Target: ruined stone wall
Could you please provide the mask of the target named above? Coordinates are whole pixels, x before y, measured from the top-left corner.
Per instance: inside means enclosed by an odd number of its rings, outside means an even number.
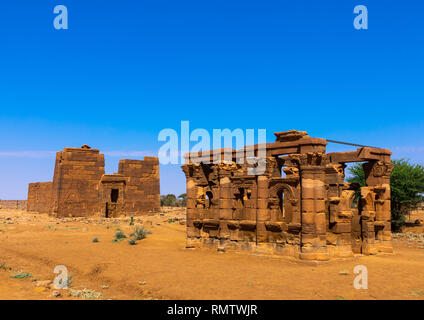
[[[28,199],[28,211],[47,212],[57,217],[72,216],[80,217],[87,216],[115,217],[123,215],[134,215],[160,211],[159,159],[155,157],[146,157],[142,160],[121,160],[119,164],[119,173],[112,174],[105,174],[104,164],[104,155],[100,153],[98,149],[92,149],[84,144],[81,148],[65,148],[62,152],[57,152],[54,173],[53,182],[33,183],[29,184]]]
[[[0,209],[7,209],[22,210],[26,210],[27,202],[26,200],[0,200]]]
[[[80,148],[65,148],[62,152],[58,152],[56,156],[56,162],[53,183],[53,214],[58,217],[65,216],[91,216],[100,214],[99,189],[99,183],[102,176],[105,172],[104,167],[104,155],[99,153],[98,149],[90,149],[87,145]]]
[[[226,149],[187,154],[185,163],[182,167],[187,179],[187,247],[208,246],[217,246],[220,250],[237,249],[244,249],[261,254],[265,253],[287,255],[307,260],[327,260],[333,257],[350,257],[353,253],[372,254],[379,252],[392,252],[390,229],[390,174],[392,167],[389,150],[369,147],[360,147],[357,151],[326,153],[326,139],[311,138],[304,131],[291,131],[275,133],[277,140],[273,143],[268,143],[266,147],[266,158],[257,158],[265,163],[266,171],[256,175],[249,174],[249,164],[245,161],[241,163],[238,155],[239,151]],[[365,162],[364,167],[367,186],[360,188],[357,184],[346,183],[344,171],[347,162]],[[353,207],[354,192],[360,189],[360,196],[358,208]],[[212,162],[212,156],[222,160],[225,154],[232,154],[232,160]],[[257,145],[252,148],[258,150]]]
[[[40,213],[50,213],[52,208],[52,190],[53,182],[39,182],[37,183],[30,183],[28,189],[27,211],[32,211]]]
[[[127,215],[133,215],[151,212],[156,212],[160,210],[160,195],[159,172],[159,161],[157,157],[144,157],[144,160],[136,160],[124,159],[120,160],[118,173],[126,177],[125,206],[125,211]]]
[[[424,203],[421,203],[417,208],[410,210],[406,216],[406,221],[410,223],[424,223]]]
[[[114,217],[118,217],[125,214],[125,202],[126,180],[124,176],[116,173],[112,175],[108,174],[103,175],[100,184],[100,198],[101,216],[108,218]]]

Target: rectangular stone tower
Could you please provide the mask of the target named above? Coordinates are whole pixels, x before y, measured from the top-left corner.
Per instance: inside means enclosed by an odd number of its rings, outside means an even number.
[[[99,153],[99,149],[92,149],[84,144],[81,148],[66,148],[62,151],[56,153],[56,161],[53,182],[53,203],[52,214],[58,217],[63,216],[92,216],[100,213],[99,198],[99,183],[103,174],[105,173],[104,164],[104,155]]]
[[[136,215],[141,215],[160,211],[160,196],[159,161],[157,157],[146,157],[142,160],[120,160],[119,167],[119,173],[111,174],[105,174],[105,166],[104,155],[100,153],[98,149],[92,149],[84,144],[81,148],[66,148],[56,154],[56,159],[53,182],[30,183],[28,190],[28,211],[33,211],[41,213],[48,213],[57,217],[86,217],[90,216],[113,217]]]
[[[120,160],[118,173],[126,177],[127,180],[125,197],[126,207],[126,214],[133,214],[138,212],[147,211],[155,212],[160,211],[160,195],[159,172],[159,161],[157,157],[144,157],[144,160],[136,160],[124,159]]]

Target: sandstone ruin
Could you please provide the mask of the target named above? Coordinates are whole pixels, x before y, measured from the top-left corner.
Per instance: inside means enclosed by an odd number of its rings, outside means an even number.
[[[367,255],[379,252],[392,252],[391,233],[390,189],[390,176],[393,166],[390,159],[391,154],[390,150],[363,146],[354,151],[326,153],[327,140],[309,137],[306,132],[292,130],[275,133],[276,142],[266,144],[265,173],[258,175],[246,174],[250,165],[245,162],[239,163],[238,153],[234,150],[223,149],[185,154],[186,163],[182,167],[187,179],[187,247],[198,247],[204,245],[216,247],[221,250],[236,249],[246,249],[256,253],[286,255],[307,260],[327,260],[333,257],[348,257],[358,252]],[[361,186],[344,182],[346,163],[363,162],[367,186]],[[221,160],[230,152],[232,161],[222,161],[217,163],[212,161],[217,154]],[[353,204],[356,189],[361,193],[356,208]],[[254,149],[257,156],[258,145],[254,145]]]
[[[26,200],[0,200],[0,209],[5,209],[22,210],[26,210],[27,202]]]
[[[98,149],[92,149],[84,144],[81,148],[64,148],[62,152],[57,152],[53,181],[33,183],[29,184],[27,210],[43,213],[48,213],[57,217],[72,217],[89,216],[114,217],[129,215],[145,214],[149,212],[156,212],[160,209],[159,160],[155,157],[144,157],[144,160],[138,160],[120,159],[118,173],[112,174],[105,174],[104,155],[100,153]]]

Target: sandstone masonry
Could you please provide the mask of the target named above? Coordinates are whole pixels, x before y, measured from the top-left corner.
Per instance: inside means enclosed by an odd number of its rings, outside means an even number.
[[[287,255],[306,260],[327,260],[333,257],[349,257],[355,253],[372,254],[379,252],[392,252],[390,198],[390,176],[393,166],[390,159],[391,152],[387,149],[361,147],[354,151],[326,153],[327,140],[309,137],[306,132],[293,130],[275,133],[276,142],[266,144],[266,171],[260,175],[248,175],[247,171],[250,165],[245,162],[241,164],[237,163],[238,151],[225,149],[186,154],[186,164],[182,166],[187,180],[187,247],[212,246],[224,250],[235,250],[244,249],[258,253]],[[344,181],[346,162],[363,162],[367,186],[362,187]],[[218,155],[222,158],[230,151],[232,161],[215,163],[211,160]],[[353,204],[355,193],[359,189],[360,197],[356,208]],[[257,156],[258,146],[254,145],[254,149]]]
[[[98,149],[92,149],[84,144],[81,148],[67,148],[57,153],[53,180],[52,182],[30,183],[28,193],[28,211],[45,212],[57,217],[74,216],[92,216],[113,217],[125,215],[136,215],[160,211],[159,162],[157,157],[146,157],[142,160],[120,160],[118,173],[112,174],[105,174],[104,163],[104,155],[100,153]]]

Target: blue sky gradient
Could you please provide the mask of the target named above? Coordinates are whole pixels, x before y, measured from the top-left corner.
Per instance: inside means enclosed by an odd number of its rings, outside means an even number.
[[[268,141],[273,141],[273,132],[294,129],[307,131],[311,136],[346,141],[392,149],[394,158],[405,157],[416,163],[424,163],[424,38],[424,3],[419,1],[331,1],[253,1],[249,0],[113,1],[4,1],[0,6],[0,199],[26,199],[28,182],[52,180],[55,151],[87,144],[106,153],[106,172],[116,172],[119,158],[140,158],[144,155],[155,155],[162,143],[157,140],[158,132],[165,128],[179,129],[181,120],[189,120],[191,129],[267,129]],[[185,191],[185,176],[176,164],[160,167],[161,194],[172,193],[179,194]],[[59,4],[67,5],[69,15],[69,30],[53,29],[53,7]],[[367,5],[369,15],[368,30],[356,30],[353,26],[353,8],[359,4]],[[353,149],[329,144],[328,151]]]

